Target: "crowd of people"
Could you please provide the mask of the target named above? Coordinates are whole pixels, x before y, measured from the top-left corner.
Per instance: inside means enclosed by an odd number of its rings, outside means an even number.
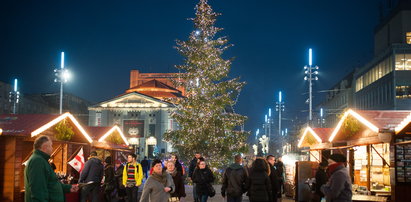
[[[79,192],[79,201],[99,201],[103,198],[108,202],[114,201],[145,202],[163,202],[180,201],[181,197],[186,197],[185,182],[193,182],[193,198],[195,202],[205,202],[217,193],[212,185],[216,179],[205,159],[200,153],[196,153],[194,157],[189,163],[187,179],[185,169],[179,160],[177,155],[173,154],[170,158],[163,161],[156,159],[150,164],[146,157],[139,163],[136,159],[136,155],[132,153],[127,156],[127,163],[122,163],[117,160],[113,163],[110,156],[103,160],[99,158],[96,151],[92,151],[80,174],[78,184],[74,185],[60,183],[48,161],[52,152],[52,140],[47,136],[39,136],[34,143],[34,151],[25,168],[25,201],[65,201],[64,193],[71,192]],[[251,165],[243,165],[243,159],[240,154],[233,157],[234,162],[225,169],[222,176],[221,196],[229,202],[241,202],[245,193],[251,202],[275,202],[280,201],[284,192],[284,166],[280,156],[277,160],[272,154],[264,157],[256,157]],[[317,182],[315,186],[313,201],[320,201],[324,197],[329,201],[351,201],[352,194],[351,189],[351,179],[345,166],[346,157],[340,154],[332,154],[327,162],[321,163],[316,176]],[[141,196],[138,196],[138,189],[144,183]]]

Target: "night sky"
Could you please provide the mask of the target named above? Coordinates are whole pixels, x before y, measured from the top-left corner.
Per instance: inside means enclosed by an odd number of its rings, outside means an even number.
[[[21,93],[34,93],[55,92],[59,91],[59,85],[53,82],[54,78],[53,69],[59,66],[60,52],[64,51],[66,55],[66,67],[70,69],[75,78],[65,85],[65,90],[95,103],[104,101],[122,93],[129,87],[129,73],[131,69],[137,69],[144,73],[155,72],[176,72],[175,64],[182,64],[183,59],[174,48],[176,39],[186,40],[194,25],[186,19],[194,16],[194,8],[197,1],[189,0],[88,1],[22,1],[6,0],[0,2],[0,81],[11,83],[15,77],[21,81]],[[314,83],[314,91],[326,90],[356,67],[370,60],[373,55],[373,38],[374,28],[379,22],[379,0],[349,0],[341,1],[319,0],[209,0],[210,4],[216,12],[222,13],[217,22],[217,26],[225,28],[219,35],[227,36],[233,45],[223,56],[236,58],[232,66],[231,77],[241,76],[242,80],[248,83],[241,93],[236,109],[240,113],[249,117],[245,129],[253,131],[264,122],[264,116],[277,99],[278,91],[283,91],[288,119],[297,116],[306,117],[308,105],[304,104],[308,96],[302,94],[307,91],[307,84],[303,79],[304,75],[303,68],[308,62],[308,49],[313,47],[314,55],[313,63],[320,67],[319,81]],[[320,101],[321,93],[314,93],[314,104]]]

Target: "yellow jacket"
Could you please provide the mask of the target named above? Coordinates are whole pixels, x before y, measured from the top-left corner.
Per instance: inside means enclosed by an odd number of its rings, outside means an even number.
[[[139,163],[135,162],[133,165],[136,167],[135,172],[135,176],[136,186],[140,186],[142,183],[143,176],[142,167]],[[122,183],[125,187],[126,186],[128,175],[127,176],[127,171],[128,165],[131,163],[127,163],[125,167],[124,165],[123,174]]]

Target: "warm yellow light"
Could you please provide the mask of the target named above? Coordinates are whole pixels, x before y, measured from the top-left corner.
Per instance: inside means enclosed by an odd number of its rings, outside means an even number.
[[[411,113],[402,121],[401,122],[396,128],[395,126],[395,133],[397,134],[403,130],[411,121]]]
[[[2,134],[3,130],[4,129],[0,128],[0,136]]]
[[[116,125],[113,127],[101,137],[98,141],[98,142],[102,142],[111,134],[116,130],[117,130],[117,131],[120,135],[123,140],[126,144],[128,147],[129,143],[122,132],[120,128]]]
[[[304,132],[303,135],[298,144],[298,147],[302,147],[301,146],[305,137],[308,133],[309,131],[319,143],[322,143],[322,140],[321,139],[315,132],[311,127],[307,127]]]
[[[155,137],[151,136],[147,139],[147,145],[156,145],[157,143],[157,139]]]
[[[68,112],[66,112],[55,119],[42,126],[36,130],[31,133],[31,137],[37,136],[39,134],[43,132],[56,124],[61,121],[68,117],[75,125],[80,131],[83,135],[89,142],[90,143],[92,143],[92,140],[85,130],[83,128],[74,117],[73,115],[72,115]]]
[[[374,125],[364,118],[357,113],[350,109],[346,111],[341,119],[338,123],[336,127],[332,133],[329,139],[329,140],[331,143],[340,129],[344,121],[347,117],[348,115],[352,115],[354,117],[358,120],[365,125],[374,132],[378,133],[379,132],[379,128]]]

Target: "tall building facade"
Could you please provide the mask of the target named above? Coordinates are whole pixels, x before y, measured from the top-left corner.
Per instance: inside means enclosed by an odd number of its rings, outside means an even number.
[[[141,158],[145,156],[153,158],[158,155],[165,154],[172,151],[171,145],[164,141],[163,137],[164,133],[170,130],[174,130],[177,126],[176,122],[170,117],[175,108],[173,104],[167,101],[168,98],[183,97],[183,92],[173,87],[171,80],[175,74],[165,73],[141,73],[137,70],[132,70],[130,78],[130,87],[125,93],[106,101],[101,102],[89,107],[89,126],[108,126],[119,125],[131,144],[135,146],[137,152]]]
[[[400,110],[411,109],[411,1],[399,1],[398,4],[382,22],[376,27],[374,37],[375,50],[374,51],[374,58],[368,63],[354,74],[355,90],[354,96],[355,100],[355,107],[359,109],[375,109],[386,110],[384,109]]]

